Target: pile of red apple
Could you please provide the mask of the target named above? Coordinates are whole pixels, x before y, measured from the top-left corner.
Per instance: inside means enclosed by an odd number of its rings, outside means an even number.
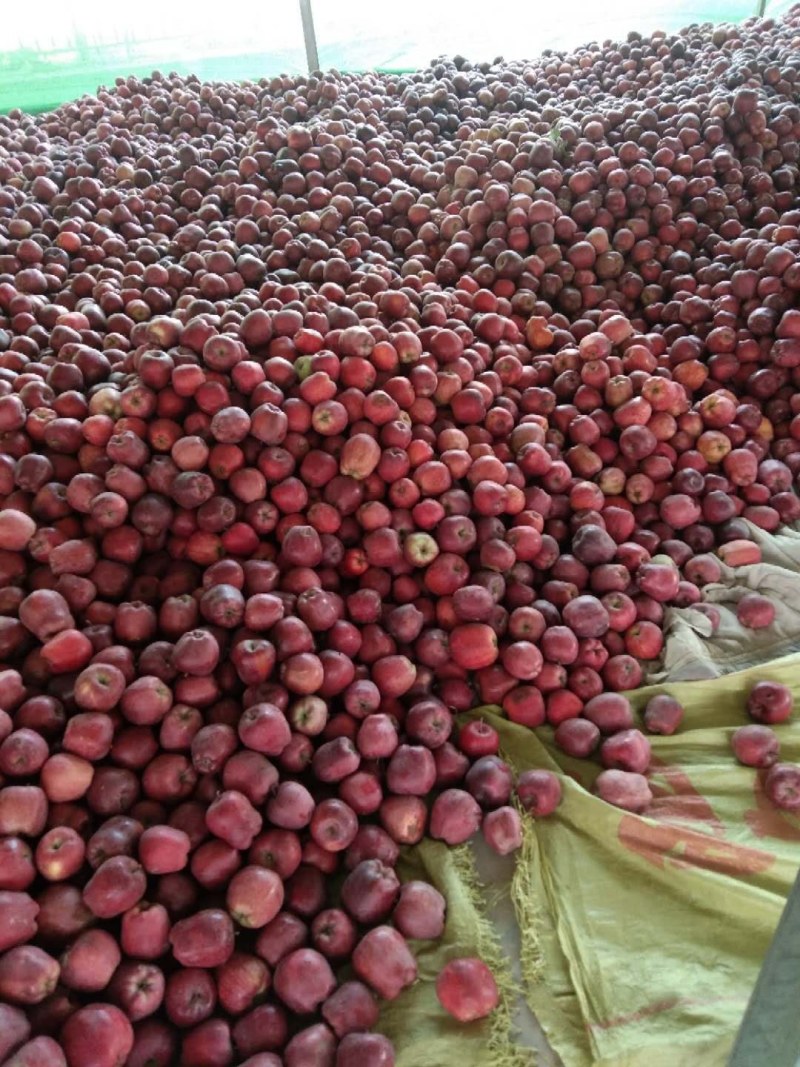
[[[648,808],[650,747],[625,697],[662,653],[668,608],[693,608],[718,627],[720,610],[703,600],[705,586],[762,557],[753,533],[800,519],[800,104],[800,12],[783,18],[626,39],[521,63],[440,60],[414,75],[318,74],[238,84],[159,74],[129,79],[44,115],[0,118],[0,1064],[9,1067],[392,1067],[395,1052],[376,1028],[380,998],[394,998],[418,977],[411,941],[441,936],[447,903],[433,886],[396,877],[399,850],[428,836],[455,846],[479,831],[500,855],[520,846],[520,811],[548,815],[561,799],[556,776],[526,770],[515,785],[490,724],[454,718],[480,704],[498,704],[513,723],[552,729],[566,754],[599,759],[598,795],[633,812]],[[765,769],[767,792],[789,811],[800,807],[800,768],[781,763],[769,726],[791,713],[791,695],[776,686],[750,696],[752,724],[732,738],[740,762]],[[484,963],[452,959],[436,982],[442,1008],[464,1022],[489,1014],[499,995]],[[770,627],[775,605],[754,591],[735,606],[743,627]],[[673,733],[682,709],[664,695],[647,706],[645,729]]]

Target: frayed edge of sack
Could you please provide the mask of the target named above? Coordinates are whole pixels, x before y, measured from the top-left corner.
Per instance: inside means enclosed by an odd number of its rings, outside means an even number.
[[[478,875],[472,850],[465,844],[452,850],[451,855],[457,874],[476,917],[475,942],[476,952],[492,971],[500,996],[499,1004],[491,1018],[491,1027],[487,1043],[490,1059],[486,1067],[533,1067],[536,1062],[535,1050],[523,1048],[515,1040],[517,1031],[513,1021],[513,1004],[519,992],[497,934],[487,914],[486,888]]]
[[[530,994],[532,987],[542,982],[545,968],[545,964],[539,931],[541,927],[542,906],[537,897],[534,871],[541,863],[534,821],[524,810],[515,796],[512,802],[520,815],[523,833],[521,847],[515,854],[515,867],[507,892],[512,902],[520,938],[520,968],[526,1000],[530,1005]],[[519,776],[519,770],[509,752],[501,751],[500,755],[511,768],[515,778]]]
[[[510,887],[510,894],[520,935],[520,963],[523,982],[528,1001],[531,988],[543,982],[545,963],[539,932],[541,925],[542,907],[536,896],[534,869],[541,863],[535,829],[531,819],[523,814],[523,843],[516,855],[516,864]]]

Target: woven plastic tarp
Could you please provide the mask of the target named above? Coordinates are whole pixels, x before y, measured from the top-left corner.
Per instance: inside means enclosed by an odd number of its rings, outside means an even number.
[[[218,80],[254,80],[282,73],[304,73],[307,68],[298,0],[241,0],[229,16],[216,19],[183,3],[166,4],[158,0],[139,0],[133,5],[110,5],[104,0],[85,0],[79,5],[45,0],[35,14],[24,4],[3,5],[0,27],[0,113],[16,108],[35,114],[114,83],[115,78],[127,75],[146,76],[156,69]],[[642,6],[634,0],[618,0],[612,8],[587,0],[564,0],[556,6],[512,4],[506,18],[488,18],[482,5],[466,5],[455,0],[404,0],[400,21],[395,7],[366,0],[314,0],[313,7],[320,66],[342,71],[375,69],[412,70],[426,65],[437,55],[459,53],[474,61],[534,58],[546,49],[566,50],[591,41],[624,39],[629,32],[675,31],[687,25],[708,22],[738,22],[757,13],[757,0],[678,0]],[[768,0],[764,12],[770,17],[789,8],[791,0]]]
[[[674,610],[668,620],[666,654],[646,686],[628,695],[637,713],[655,693],[671,692],[687,712],[681,730],[672,737],[654,737],[651,782],[655,800],[644,817],[620,812],[591,794],[599,764],[566,758],[553,743],[551,728],[533,731],[507,722],[494,708],[477,709],[466,717],[486,717],[501,733],[501,752],[518,771],[543,766],[563,774],[564,801],[553,817],[535,822],[526,818],[526,840],[516,862],[477,860],[487,888],[479,887],[474,851],[466,846],[454,852],[433,841],[409,852],[402,874],[432,879],[447,897],[450,917],[442,944],[419,946],[421,981],[386,1009],[383,1024],[399,1045],[398,1067],[529,1067],[537,1032],[531,1012],[565,1067],[719,1067],[724,1065],[800,862],[800,818],[775,809],[762,791],[763,773],[737,765],[730,750],[731,733],[746,722],[746,695],[757,680],[770,679],[789,685],[800,708],[800,532],[787,528],[775,536],[752,529],[762,546],[763,563],[734,570],[725,566],[721,582],[706,591],[723,616],[718,632],[710,635],[705,618],[691,609]],[[448,1022],[435,1002],[434,978],[445,960],[463,954],[481,954],[494,965],[504,992],[503,1008],[493,1019],[462,1028]],[[734,603],[746,590],[767,592],[776,603],[776,623],[756,634],[737,623]],[[777,727],[783,760],[800,762],[800,720]]]
[[[553,818],[527,823],[526,841],[511,879],[482,892],[476,881],[471,853],[430,842],[409,853],[402,874],[430,878],[447,896],[450,917],[442,944],[418,946],[421,980],[386,1009],[382,1025],[398,1044],[398,1067],[526,1067],[535,1057],[513,1026],[517,997],[526,1001],[565,1067],[717,1067],[724,1065],[800,862],[800,819],[775,809],[763,794],[761,772],[735,765],[730,750],[730,734],[746,721],[745,695],[757,680],[769,678],[789,685],[800,703],[800,655],[795,655],[711,680],[651,686],[629,694],[637,711],[657,692],[673,693],[687,710],[683,729],[672,737],[654,738],[651,782],[655,799],[645,817],[624,813],[593,796],[590,789],[599,767],[566,757],[553,746],[549,729],[535,733],[504,720],[488,707],[469,714],[486,718],[501,732],[501,751],[519,769],[544,766],[564,773],[564,801]],[[505,995],[503,1009],[495,1018],[463,1027],[448,1021],[436,1004],[433,979],[447,958],[478,953],[494,963]],[[491,921],[499,895],[511,898],[521,951],[516,982],[500,946],[506,930]],[[785,760],[800,760],[800,723],[776,727]]]

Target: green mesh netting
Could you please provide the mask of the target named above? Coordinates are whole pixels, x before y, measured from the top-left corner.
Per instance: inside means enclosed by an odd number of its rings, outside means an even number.
[[[132,74],[145,77],[155,69],[219,80],[257,79],[283,73],[303,73],[307,68],[298,0],[240,0],[231,16],[214,20],[182,4],[170,5],[154,0],[141,0],[124,8],[99,0],[87,0],[79,5],[65,5],[46,0],[34,17],[24,4],[3,9],[0,24],[0,113],[16,108],[33,114],[114,84],[116,77]],[[409,70],[424,66],[436,55],[460,53],[474,60],[533,58],[546,49],[568,49],[589,41],[624,38],[630,30],[672,32],[692,23],[744,20],[759,11],[758,0],[688,0],[644,6],[634,0],[618,0],[612,10],[591,0],[563,0],[554,11],[538,5],[514,5],[513,17],[491,20],[483,7],[444,0],[432,6],[428,0],[405,0],[399,25],[395,8],[365,0],[315,0],[313,11],[321,67],[342,70]],[[767,0],[765,15],[778,15],[789,8],[791,0]]]

